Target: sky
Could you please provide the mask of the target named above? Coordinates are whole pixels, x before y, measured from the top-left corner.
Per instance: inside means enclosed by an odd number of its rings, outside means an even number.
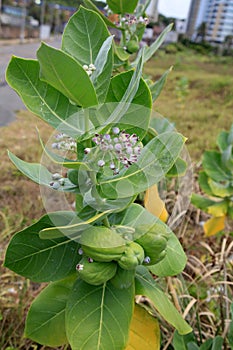
[[[188,13],[191,1],[192,0],[159,0],[158,7],[159,12],[168,17],[181,18],[187,18]]]

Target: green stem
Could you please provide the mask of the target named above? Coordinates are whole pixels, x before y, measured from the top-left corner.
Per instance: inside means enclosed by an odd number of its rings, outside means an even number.
[[[110,228],[110,224],[109,221],[107,217],[106,216],[103,220],[103,224],[107,227]]]
[[[86,107],[86,109],[84,109],[85,123],[85,133],[88,133],[90,129],[89,118],[89,111]],[[86,141],[86,147],[91,148],[91,141],[90,139]]]

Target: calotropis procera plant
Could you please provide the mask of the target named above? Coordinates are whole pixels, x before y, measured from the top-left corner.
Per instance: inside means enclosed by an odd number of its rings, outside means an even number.
[[[41,344],[54,347],[69,343],[73,350],[88,349],[159,349],[159,332],[156,320],[135,304],[135,295],[145,295],[165,320],[175,327],[181,335],[188,333],[192,330],[157,284],[152,274],[162,277],[180,273],[185,266],[186,257],[178,240],[168,226],[141,205],[134,203],[138,195],[155,185],[170,172],[178,174],[182,161],[179,156],[185,141],[183,136],[174,131],[157,133],[151,121],[152,101],[158,96],[168,72],[157,82],[148,86],[142,75],[143,64],[149,59],[161,44],[168,28],[152,46],[139,51],[134,62],[127,61],[128,69],[116,74],[115,67],[119,67],[119,61],[124,67],[126,60],[119,57],[119,49],[128,54],[123,47],[117,47],[105,24],[116,26],[101,15],[89,0],[84,2],[87,8],[82,7],[72,16],[65,29],[60,50],[42,43],[37,53],[37,60],[13,57],[7,69],[7,81],[18,93],[29,110],[56,129],[56,136],[49,147],[41,142],[44,153],[49,159],[49,166],[33,163],[27,163],[9,152],[9,157],[19,170],[35,182],[57,193],[72,193],[75,199],[75,210],[49,212],[32,225],[14,235],[6,252],[5,266],[35,282],[48,282],[48,286],[39,294],[30,307],[26,321],[25,336]],[[136,12],[136,16],[142,16],[144,8],[137,7],[137,1],[122,1],[108,1],[110,7],[121,16],[126,12]],[[125,24],[121,29],[125,40],[126,29]],[[144,321],[147,332],[143,331]]]
[[[217,143],[219,150],[209,150],[204,152],[202,162],[203,169],[199,175],[199,186],[206,196],[195,194],[192,195],[192,203],[199,208],[211,215],[212,217],[204,223],[204,231],[206,236],[210,236],[224,230],[227,219],[233,219],[233,124],[229,131],[221,131],[218,136]]]

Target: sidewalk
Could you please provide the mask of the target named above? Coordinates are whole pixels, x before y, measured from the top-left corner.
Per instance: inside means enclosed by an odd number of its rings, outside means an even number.
[[[43,40],[39,38],[27,38],[23,40],[23,42],[19,39],[21,38],[11,39],[4,39],[0,38],[0,47],[5,46],[21,45],[33,43],[40,43],[41,41],[48,42],[52,42],[62,36],[58,35],[60,36],[55,35],[57,36],[52,36],[48,39],[44,40],[43,38]]]

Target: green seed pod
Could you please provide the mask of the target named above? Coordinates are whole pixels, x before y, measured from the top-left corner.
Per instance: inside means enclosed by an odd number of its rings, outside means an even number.
[[[138,51],[140,47],[138,41],[136,40],[130,40],[127,44],[127,51],[130,53],[134,53]]]
[[[120,259],[118,262],[119,266],[123,269],[128,270],[130,270],[137,268],[135,267],[143,263],[144,257],[144,251],[142,247],[138,244],[135,242],[131,242],[126,246],[125,250]]]
[[[148,265],[153,265],[157,263],[163,259],[165,257],[166,253],[167,241],[166,237],[159,234],[149,232],[144,235],[135,241],[142,246],[144,250],[146,258],[150,258],[145,260],[145,264]]]
[[[123,246],[108,248],[102,248],[98,247],[97,249],[95,246],[95,248],[83,245],[81,247],[83,251],[86,255],[90,257],[94,260],[100,262],[110,262],[113,260],[119,260],[124,252],[126,247],[125,245]]]
[[[117,269],[117,264],[113,262],[109,263],[105,262],[102,262],[90,261],[90,259],[86,257],[83,257],[77,266],[77,270],[80,277],[82,279],[86,282],[92,285],[100,285],[104,283],[110,279],[113,278],[116,273]]]
[[[132,284],[134,280],[135,274],[135,270],[127,270],[123,269],[119,266],[118,265],[117,271],[115,275],[110,281],[113,285],[116,288],[120,289],[124,289],[129,288]]]

